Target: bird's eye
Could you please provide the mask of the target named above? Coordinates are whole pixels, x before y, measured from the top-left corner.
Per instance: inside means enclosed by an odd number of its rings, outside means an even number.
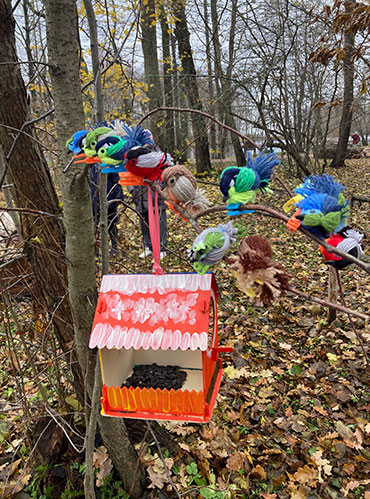
[[[103,155],[105,154],[106,150],[105,148],[100,148],[99,153]]]
[[[311,209],[309,213],[315,213],[315,210],[313,208],[312,211]]]
[[[173,178],[172,177],[169,181],[169,184],[174,184],[175,183],[175,179]]]
[[[92,141],[94,142],[91,142],[91,146],[92,148],[96,146],[96,141]]]

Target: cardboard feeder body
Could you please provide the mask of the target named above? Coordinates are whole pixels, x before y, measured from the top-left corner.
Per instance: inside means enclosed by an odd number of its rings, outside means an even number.
[[[194,422],[206,422],[210,420],[223,373],[219,353],[233,348],[218,348],[217,302],[219,293],[213,274],[209,273],[202,275],[190,273],[158,275],[152,274],[128,275],[107,275],[103,277],[89,345],[91,349],[98,347],[103,383],[102,402],[102,414],[109,416],[161,420],[174,420]],[[120,387],[132,373],[134,365],[153,364],[165,366],[169,365],[178,366],[188,374],[182,389],[164,389]]]

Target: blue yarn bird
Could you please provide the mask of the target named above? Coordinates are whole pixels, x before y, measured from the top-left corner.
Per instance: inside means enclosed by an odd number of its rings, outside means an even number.
[[[107,137],[97,142],[96,149],[98,155],[102,162],[101,166],[104,173],[115,172],[123,172],[127,171],[123,163],[123,161],[127,152],[135,147],[152,146],[154,143],[150,131],[144,129],[139,125],[136,127],[126,125],[124,122],[119,122],[117,126],[121,127],[122,133],[120,136],[113,136]]]
[[[293,204],[298,208],[298,212],[292,217],[298,220],[309,231],[316,236],[324,239],[329,237],[330,233],[336,233],[344,227],[349,213],[348,201],[346,201],[343,194],[344,186],[333,179],[333,177],[325,174],[321,176],[317,175],[311,175],[305,178],[304,182],[294,190],[298,194],[287,203]]]
[[[89,130],[81,130],[74,133],[71,138],[67,140],[66,144],[66,148],[75,155],[79,155],[83,150],[82,148],[83,146],[84,140],[87,135],[89,132]]]
[[[305,228],[313,234],[321,238],[325,238],[329,237],[330,233],[335,233],[345,226],[349,211],[348,202],[343,199],[340,200],[328,194],[320,193],[314,193],[303,199],[297,203],[297,207],[301,212],[295,217],[303,224]]]
[[[267,155],[260,153],[254,161],[249,152],[246,167],[228,167],[221,173],[220,184],[220,189],[224,197],[224,201],[228,201],[227,207],[228,209],[227,215],[239,215],[242,213],[249,213],[253,210],[245,210],[240,211],[240,206],[249,203],[254,203],[258,192],[263,193],[267,192],[272,193],[268,186],[274,169],[280,162],[275,153],[271,153]]]

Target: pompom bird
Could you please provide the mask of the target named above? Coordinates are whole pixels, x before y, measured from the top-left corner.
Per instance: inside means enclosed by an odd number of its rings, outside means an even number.
[[[85,143],[86,137],[90,131],[86,130],[81,130],[74,133],[71,138],[67,140],[66,144],[66,148],[76,156],[80,154],[83,150],[83,146]]]
[[[210,266],[220,262],[236,239],[237,228],[234,228],[232,222],[230,221],[226,224],[221,224],[216,227],[206,229],[197,236],[193,242],[191,250],[188,250],[188,254],[193,265],[194,270],[199,274],[204,274]]]
[[[287,225],[290,230],[295,231],[301,223],[308,231],[317,236],[324,239],[329,237],[330,233],[335,233],[342,229],[345,225],[346,220],[349,215],[349,208],[342,192],[344,186],[335,181],[331,176],[309,175],[299,187],[295,189],[297,196],[288,202],[294,204],[298,210],[289,221]]]
[[[205,191],[198,188],[196,180],[192,174],[185,166],[179,165],[175,165],[164,170],[162,174],[162,180],[165,184],[164,192],[176,203],[185,209],[189,214],[194,215],[202,211],[211,205],[211,203],[205,196]]]
[[[361,242],[363,235],[357,231],[347,226],[345,227],[336,234],[331,234],[329,238],[325,241],[330,245],[336,248],[357,258],[363,253]],[[334,253],[329,252],[322,246],[320,246],[320,251],[326,263],[340,270],[344,269],[353,263],[346,259]]]
[[[145,178],[149,180],[161,180],[162,171],[168,166],[174,166],[170,155],[161,151],[154,150],[148,147],[143,147],[139,146],[131,149],[125,154],[123,165],[133,176],[138,177]]]
[[[274,152],[267,155],[260,153],[254,161],[249,152],[246,167],[229,167],[222,171],[220,182],[220,189],[224,197],[224,201],[228,201],[228,215],[238,215],[242,213],[246,213],[251,211],[239,211],[241,205],[249,203],[254,203],[256,199],[257,193],[273,192],[268,187],[275,166],[281,163]]]
[[[97,154],[96,148],[99,138],[101,138],[113,135],[114,133],[112,129],[108,127],[98,127],[91,131],[90,131],[86,137],[85,142],[83,149],[86,156],[91,158]]]
[[[237,273],[237,286],[250,298],[255,300],[258,305],[262,305],[271,306],[272,302],[284,295],[289,286],[289,277],[286,273],[284,267],[279,263],[272,260],[272,251],[269,242],[265,239],[259,236],[250,236],[243,239],[240,244],[237,255],[231,256],[231,268]]]

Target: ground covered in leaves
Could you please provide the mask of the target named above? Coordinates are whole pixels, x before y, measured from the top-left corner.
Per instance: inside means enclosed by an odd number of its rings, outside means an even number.
[[[327,309],[289,294],[269,309],[257,307],[236,289],[235,280],[226,262],[222,262],[214,270],[222,298],[219,319],[221,345],[234,346],[234,353],[223,356],[224,376],[212,421],[206,425],[170,423],[162,423],[178,444],[162,448],[163,460],[153,441],[136,444],[151,481],[151,497],[176,497],[173,484],[182,497],[229,498],[248,498],[339,499],[344,497],[370,499],[370,405],[369,372],[359,343],[346,315],[339,313],[333,324],[327,324]],[[282,222],[255,212],[234,220],[241,236],[256,234],[266,237],[272,246],[275,259],[284,265],[291,278],[291,284],[305,292],[323,299],[327,298],[328,267],[324,264],[316,244],[299,234],[290,233]],[[137,243],[137,216],[126,209],[120,218],[120,243],[118,253],[112,260],[112,273],[151,272],[151,261],[142,262],[137,256],[142,250]],[[165,272],[192,271],[185,254],[196,234],[181,219],[171,214],[169,218],[170,240],[167,257],[162,264]],[[368,274],[355,266],[340,272],[346,304],[350,308],[370,314],[370,290]],[[370,190],[370,160],[351,160],[344,170],[327,171],[347,187],[347,191],[367,197]],[[353,206],[351,225],[369,237],[364,242],[365,252],[370,253],[370,204],[365,202]],[[95,461],[100,469],[99,484],[103,487],[105,475],[110,481],[102,497],[126,497],[118,481],[114,489],[108,459],[101,447]],[[10,463],[3,458],[0,479],[7,477],[9,483],[19,467],[23,468],[29,451],[24,447],[22,456],[12,472]],[[288,198],[279,185],[275,183],[275,193],[262,201],[280,211]],[[7,432],[3,433],[3,456],[9,455],[9,448],[14,448],[14,438],[23,438],[8,421]],[[353,322],[369,352],[370,328],[362,320],[354,318]],[[8,407],[16,399],[9,398],[9,387],[15,382],[3,377],[1,384],[3,407]],[[201,219],[202,229],[226,221],[226,214]],[[209,184],[205,187],[214,204],[222,201],[217,187]],[[75,474],[82,473],[82,460],[76,459]],[[201,177],[205,182],[217,182],[216,177]],[[288,183],[292,189],[299,181],[291,178]],[[277,173],[287,179],[286,173],[281,166]],[[170,470],[171,484],[163,463]]]

